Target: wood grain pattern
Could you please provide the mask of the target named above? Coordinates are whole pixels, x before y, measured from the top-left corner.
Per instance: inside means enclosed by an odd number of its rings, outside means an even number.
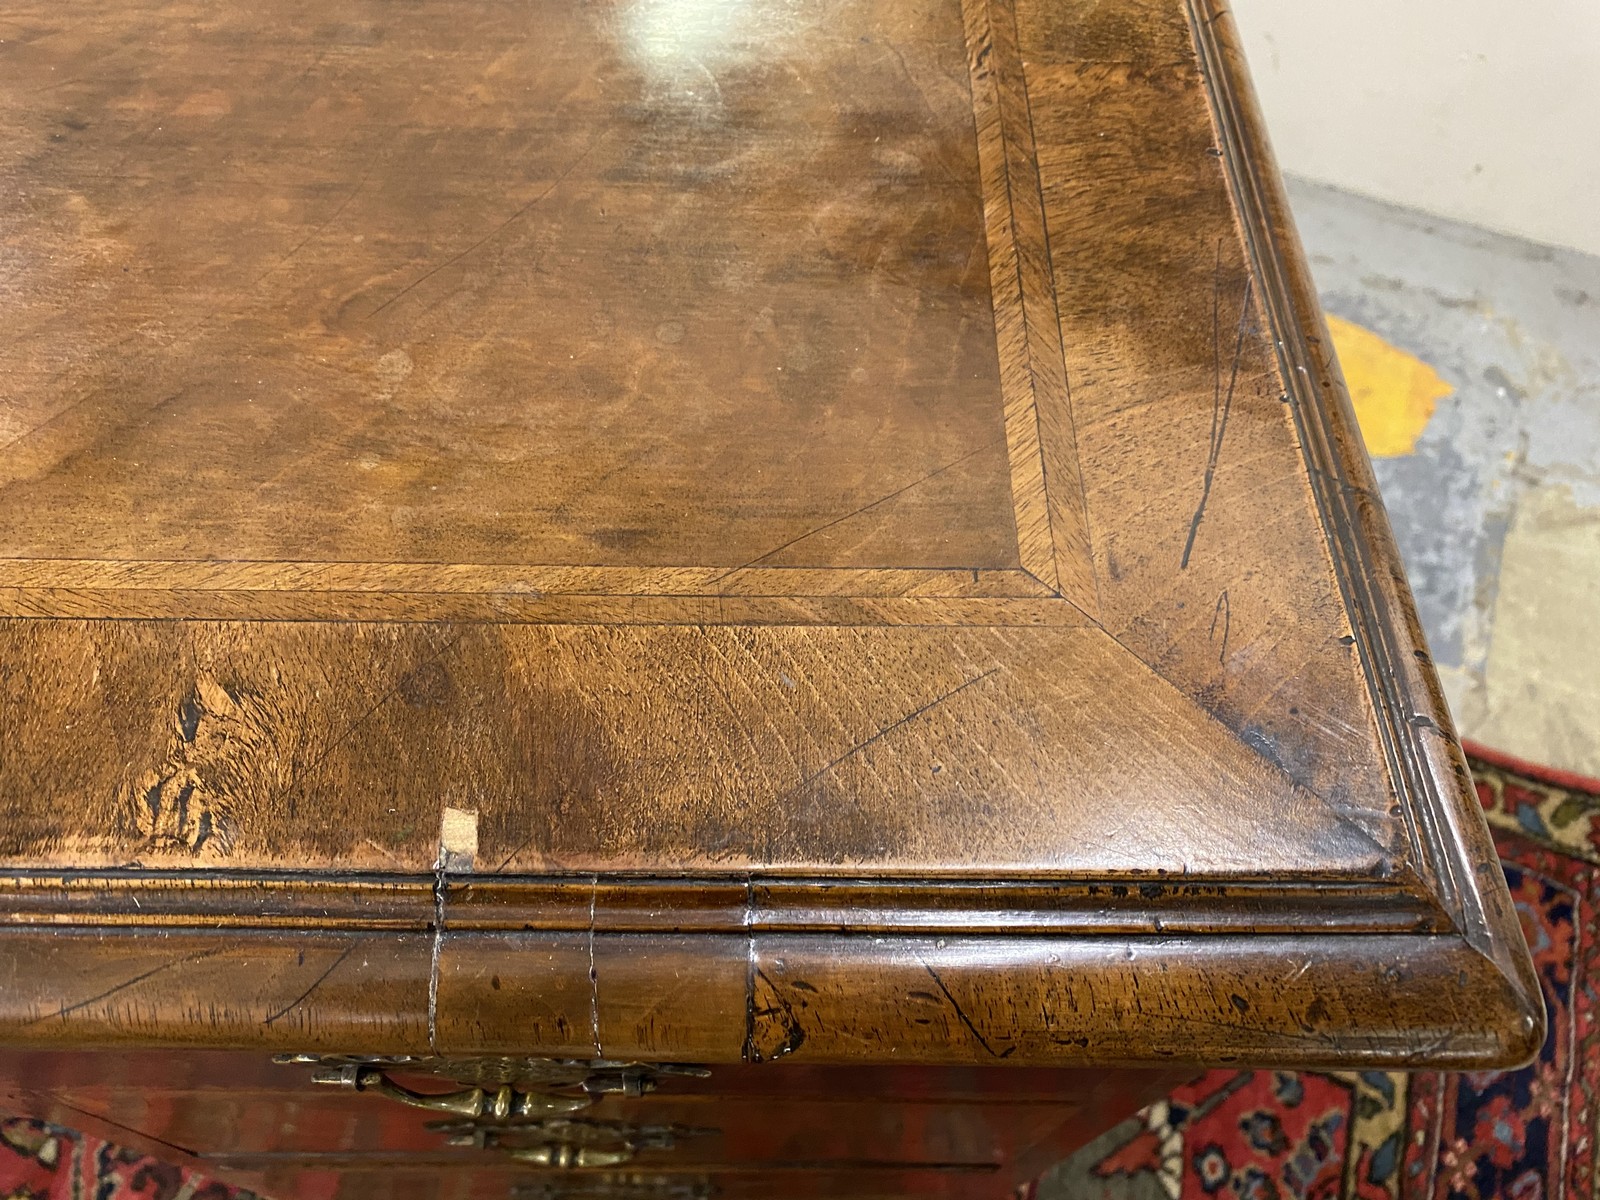
[[[1025,873],[1132,878],[1290,875],[1312,862],[1319,877],[1397,876],[1406,857],[1284,776],[1097,629],[486,626],[371,625],[361,631],[314,623],[251,626],[121,622],[0,624],[0,654],[19,669],[6,702],[37,707],[0,771],[12,807],[0,840],[0,860],[11,863],[278,866],[333,862],[366,869],[430,870],[444,805],[477,811],[482,871],[751,870],[1001,875]],[[1170,796],[1178,806],[1157,822],[1128,795]],[[1255,820],[1239,823],[1230,807],[1248,796]],[[72,686],[40,692],[48,671],[67,676]],[[83,822],[69,831],[59,821],[63,798]],[[82,744],[115,746],[111,755],[82,755]],[[696,753],[683,755],[680,738],[695,729]],[[325,695],[352,698],[330,710]]]
[[[1070,402],[1030,106],[1012,11],[981,0],[963,2],[977,136],[983,179],[996,328],[999,343],[1019,552],[1023,566],[1086,612],[1097,612],[1098,600]]]
[[[36,1113],[110,1122],[266,1186],[347,1197],[504,1194],[505,1161],[355,1118],[350,1138],[273,1142],[296,1087],[260,1084],[264,1125],[230,1134],[191,1086],[233,1054],[531,1055],[717,1064],[759,1164],[701,1147],[684,1162],[731,1194],[1002,1195],[1021,1161],[1093,1132],[1069,1104],[1002,1141],[965,1088],[1000,1079],[1041,1106],[1052,1068],[1094,1067],[1105,1115],[1130,1109],[1167,1070],[1212,1065],[1483,1068],[1525,1061],[1544,1036],[1538,990],[1416,621],[1225,11],[1208,0],[753,0],[748,3],[224,0],[12,6],[0,42],[0,115],[10,184],[0,204],[0,1003],[0,1079]],[[177,1062],[149,1109],[83,1082],[95,1046]],[[820,1123],[824,1077],[928,1132],[896,1143],[872,1117]],[[316,1097],[318,1113],[379,1097]]]
[[[1017,561],[959,12],[943,4],[810,6],[771,29],[730,27],[714,91],[689,45],[644,8],[567,6],[540,16],[464,1],[407,15],[354,5],[330,17],[314,4],[232,9],[195,24],[182,3],[141,8],[106,26],[87,5],[81,34],[6,40],[19,185],[35,199],[9,228],[26,230],[37,251],[6,291],[11,319],[32,336],[7,354],[0,549],[5,556],[606,565],[1015,566]],[[73,10],[20,8],[10,16],[37,34],[60,34]],[[101,314],[77,324],[73,298],[96,293]],[[767,42],[760,63],[736,61],[754,36]],[[24,102],[30,80],[59,85]],[[450,31],[476,28],[470,47]]]
[[[1305,786],[1376,823],[1393,804],[1338,583],[1322,541],[1288,534],[1318,523],[1303,472],[1270,469],[1298,450],[1250,261],[1240,240],[1197,65],[1192,61],[1151,66],[1101,62],[1041,65],[1031,70],[1047,208],[1058,247],[1055,260],[1090,511],[1119,513],[1117,521],[1094,523],[1105,628]]]

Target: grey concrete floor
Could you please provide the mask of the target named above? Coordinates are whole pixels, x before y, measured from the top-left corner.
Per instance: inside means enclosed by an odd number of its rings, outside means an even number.
[[[1428,364],[1451,386],[1409,453],[1373,460],[1427,631],[1461,734],[1522,757],[1600,776],[1600,408],[1600,258],[1531,244],[1293,180],[1289,192],[1325,307]]]

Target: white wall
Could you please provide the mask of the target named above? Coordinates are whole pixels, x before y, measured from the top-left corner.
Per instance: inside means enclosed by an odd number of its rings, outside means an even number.
[[[1600,253],[1600,0],[1236,0],[1235,10],[1278,158],[1284,170],[1352,191],[1544,242]]]

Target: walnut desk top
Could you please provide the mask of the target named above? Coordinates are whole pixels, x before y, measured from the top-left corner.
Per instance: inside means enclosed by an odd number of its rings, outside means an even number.
[[[1538,993],[1417,625],[1227,19],[1209,0],[651,0],[23,3],[4,14],[0,65],[0,1043],[743,1062],[1510,1064],[1543,1036]]]

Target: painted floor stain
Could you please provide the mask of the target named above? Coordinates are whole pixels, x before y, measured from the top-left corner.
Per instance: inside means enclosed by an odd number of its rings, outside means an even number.
[[[1433,415],[1438,402],[1454,390],[1429,364],[1384,340],[1373,331],[1330,314],[1328,324],[1368,451],[1373,457],[1397,457],[1410,454]]]

